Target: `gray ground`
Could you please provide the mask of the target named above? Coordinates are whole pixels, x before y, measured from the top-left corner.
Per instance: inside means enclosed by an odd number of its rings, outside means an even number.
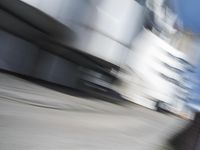
[[[86,98],[78,98],[57,92],[13,76],[0,73],[0,150],[157,150],[161,149],[167,140],[183,126],[184,126],[186,122],[175,117],[162,114],[143,108],[133,104],[131,105],[121,106],[98,100]]]

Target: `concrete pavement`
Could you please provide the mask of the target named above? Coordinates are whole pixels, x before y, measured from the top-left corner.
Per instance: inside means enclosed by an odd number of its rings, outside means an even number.
[[[79,98],[67,95],[38,85],[11,75],[0,73],[0,150],[82,150],[156,150],[162,149],[163,146],[170,137],[184,126],[187,123],[183,120],[173,116],[169,116],[146,109],[133,104],[132,105],[122,106],[102,101],[89,98]]]

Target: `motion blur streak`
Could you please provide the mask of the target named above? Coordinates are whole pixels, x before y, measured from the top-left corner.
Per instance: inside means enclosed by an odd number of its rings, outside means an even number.
[[[190,7],[198,3],[192,0],[191,5],[179,0],[175,2],[170,0],[61,0],[0,0],[0,150],[32,150],[53,150],[57,149],[84,150],[110,150],[114,149],[125,150],[131,149],[140,150],[159,150],[163,149],[192,150],[199,150],[200,132],[199,118],[200,104],[199,96],[200,81],[200,69],[199,36],[200,26],[192,9],[185,8],[186,3]]]

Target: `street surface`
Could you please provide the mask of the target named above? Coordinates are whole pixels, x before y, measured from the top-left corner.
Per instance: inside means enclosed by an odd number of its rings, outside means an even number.
[[[49,89],[33,83],[5,73],[0,73],[0,150],[162,150],[168,139],[182,128],[186,123],[186,121],[170,115],[161,114],[141,107],[134,104],[118,105],[103,101],[87,97],[81,98],[68,95]]]

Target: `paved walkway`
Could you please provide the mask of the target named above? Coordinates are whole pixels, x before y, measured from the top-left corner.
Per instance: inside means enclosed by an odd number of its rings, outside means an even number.
[[[86,98],[79,98],[60,93],[18,78],[11,75],[0,73],[0,149],[3,150],[156,150],[162,149],[163,145],[170,136],[181,128],[186,122],[175,117],[161,114],[135,105],[121,106],[98,100]]]

